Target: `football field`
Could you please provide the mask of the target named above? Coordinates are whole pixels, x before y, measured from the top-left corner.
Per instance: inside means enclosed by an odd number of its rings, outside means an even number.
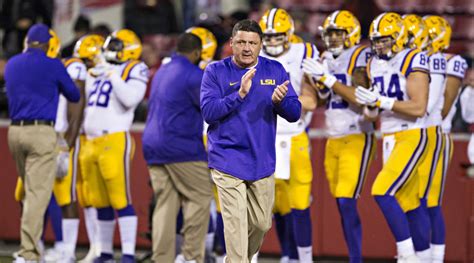
[[[14,242],[5,242],[0,240],[0,263],[10,263],[14,261],[12,255],[18,248],[20,243]],[[258,263],[279,263],[280,261],[278,257],[274,255],[261,255],[259,258]],[[141,249],[138,249],[136,254],[137,256],[137,262],[142,262],[151,263],[152,261],[147,257],[146,257],[149,251]],[[348,262],[347,259],[323,258],[315,258],[313,262],[324,263],[341,263]],[[89,247],[80,246],[76,250],[76,259],[82,259],[86,254]],[[395,260],[389,260],[386,259],[382,260],[364,260],[364,262],[371,263],[386,263],[395,262]],[[118,263],[120,260],[120,249],[116,248],[115,251],[115,257]],[[204,263],[214,263],[214,261],[208,261]],[[52,246],[48,245],[47,244],[47,248]]]

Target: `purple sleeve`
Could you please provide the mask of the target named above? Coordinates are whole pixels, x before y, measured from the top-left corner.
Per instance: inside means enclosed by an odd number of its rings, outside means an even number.
[[[288,90],[287,94],[283,100],[278,104],[274,104],[275,112],[289,122],[295,122],[299,120],[301,116],[301,104],[296,93],[293,88],[290,81],[288,86]],[[281,65],[278,69],[281,74],[280,83],[277,85],[281,84],[287,80],[289,80],[288,75]]]
[[[200,94],[201,84],[203,76],[203,71],[200,69],[196,69],[191,72],[187,82],[188,89],[187,90],[190,97],[194,106],[198,108],[200,107]]]
[[[202,114],[205,121],[210,124],[217,122],[226,116],[240,106],[243,100],[239,95],[237,91],[230,94],[224,97],[222,97],[219,84],[216,78],[214,67],[208,66],[205,70],[201,86],[201,96],[200,101]]]
[[[57,74],[56,75],[58,79],[60,91],[66,98],[69,101],[74,102],[78,102],[80,99],[80,93],[74,82],[72,80],[63,64],[58,60],[57,63],[56,70]]]

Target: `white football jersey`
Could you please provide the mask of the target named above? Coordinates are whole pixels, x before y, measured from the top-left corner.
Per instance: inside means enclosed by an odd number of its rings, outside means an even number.
[[[447,61],[442,53],[439,52],[429,56],[430,80],[429,90],[428,105],[427,114],[425,118],[425,123],[426,127],[436,126],[441,125],[442,121],[441,111],[443,107],[444,101],[444,96],[446,81],[446,75]]]
[[[456,77],[462,80],[465,76],[466,71],[468,67],[465,59],[458,55],[448,54],[444,54],[447,61],[447,68],[446,72],[447,76],[451,76]],[[452,106],[447,116],[443,119],[442,124],[442,129],[443,133],[450,133],[452,125],[452,120],[455,114],[456,110],[456,104],[458,96],[454,101]]]
[[[275,60],[281,63],[289,75],[292,86],[298,96],[301,95],[301,85],[304,73],[302,69],[302,61],[306,58],[318,58],[319,53],[315,45],[308,43],[291,43],[288,51],[284,54],[278,57],[274,57],[267,55],[262,49],[260,55],[267,58]],[[280,116],[277,116],[277,134],[284,134],[297,135],[304,131],[311,119],[312,113],[308,112],[305,117],[294,123],[290,123]]]
[[[84,116],[84,126],[85,132],[88,138],[92,138],[116,132],[129,131],[133,121],[135,108],[144,97],[148,80],[148,68],[142,61],[131,61],[121,64],[111,64],[109,69],[113,71],[113,75],[103,74],[97,77],[88,74],[86,81],[86,106]]]
[[[85,81],[87,73],[87,69],[86,66],[82,60],[78,58],[70,58],[63,62],[69,75],[73,81],[79,80],[80,81]],[[57,112],[55,124],[55,131],[61,133],[66,132],[68,128],[67,109],[67,101],[65,97],[60,94],[59,99]]]
[[[389,60],[380,59],[374,56],[368,61],[368,73],[373,87],[378,89],[380,94],[400,101],[409,100],[406,83],[408,75],[414,71],[421,71],[429,73],[428,57],[425,54],[414,49],[404,49]],[[392,133],[405,130],[424,127],[424,118],[414,118],[402,115],[391,111],[384,110],[380,112],[381,128],[381,133]]]
[[[373,123],[364,120],[361,108],[355,105],[349,103],[341,98],[338,94],[331,90],[331,93],[327,103],[325,114],[326,128],[330,137],[338,137],[352,134],[369,132],[373,131]],[[368,59],[370,55],[370,48],[361,45],[357,45],[343,51],[338,57],[333,59],[329,56],[325,60],[328,66],[328,70],[343,84],[348,86],[352,86],[352,75],[355,69],[359,67],[366,67]]]

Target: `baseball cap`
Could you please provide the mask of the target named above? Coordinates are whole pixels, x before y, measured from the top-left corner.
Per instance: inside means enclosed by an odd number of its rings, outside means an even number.
[[[49,33],[49,27],[44,24],[39,23],[32,26],[28,31],[27,35],[27,39],[28,43],[35,42],[44,43],[48,43],[49,39],[53,36]]]

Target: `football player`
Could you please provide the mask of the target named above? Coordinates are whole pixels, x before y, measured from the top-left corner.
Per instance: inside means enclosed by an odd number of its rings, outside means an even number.
[[[117,210],[122,249],[122,262],[134,262],[137,225],[137,217],[132,204],[130,188],[130,167],[135,145],[129,131],[132,124],[135,109],[144,96],[148,79],[148,68],[144,63],[138,60],[141,54],[142,48],[141,42],[133,31],[126,29],[121,29],[114,32],[106,38],[103,48],[105,62],[99,64],[89,70],[86,82],[86,105],[84,121],[84,128],[87,139],[80,153],[80,165],[84,180],[89,188],[90,200],[93,207],[97,207],[101,255],[93,262],[105,262],[113,259],[113,237],[115,225],[115,214]]]
[[[429,29],[422,18],[413,14],[402,16],[408,32],[408,38],[407,47],[425,51],[429,62],[430,76],[430,80],[427,109],[427,113],[424,121],[427,134],[427,140],[426,157],[420,165],[419,170],[419,197],[421,202],[421,206],[425,208],[427,198],[433,178],[441,176],[442,164],[440,157],[444,148],[443,137],[441,133],[441,128],[442,118],[441,114],[444,98],[446,66],[446,60],[443,54],[438,50],[434,50],[431,46],[433,41],[429,36]],[[408,211],[407,216],[410,224],[410,228],[416,252],[419,258],[423,262],[431,262],[429,216],[426,209]]]
[[[299,258],[299,262],[312,262],[312,235],[310,211],[312,178],[313,174],[309,150],[309,139],[305,130],[311,118],[311,112],[316,108],[316,98],[313,87],[304,76],[301,64],[304,58],[317,58],[319,53],[316,47],[310,43],[291,43],[294,29],[293,19],[284,9],[274,8],[269,10],[264,14],[259,23],[263,33],[263,47],[260,55],[280,62],[289,74],[292,85],[298,95],[303,108],[302,118],[297,122],[291,123],[278,116],[276,141],[275,196],[275,206],[274,211],[278,234],[282,249],[282,257],[289,255],[290,260]],[[288,243],[292,238],[284,235],[288,231],[293,236],[297,247],[297,252],[290,249]]]
[[[431,257],[433,263],[440,263],[444,261],[445,247],[445,225],[441,207],[447,173],[453,150],[453,144],[450,132],[453,117],[456,110],[455,101],[457,100],[461,85],[467,69],[467,63],[460,55],[445,53],[450,44],[451,32],[451,28],[448,22],[443,18],[439,16],[426,16],[423,19],[427,26],[429,33],[429,42],[428,50],[433,53],[442,52],[446,60],[446,84],[444,94],[444,101],[441,113],[443,119],[442,124],[442,133],[444,144],[444,149],[441,155],[441,160],[442,166],[441,173],[436,173],[432,180],[430,189],[427,198],[428,210],[431,221]]]
[[[344,235],[349,252],[350,262],[362,262],[362,233],[361,224],[357,208],[357,204],[375,148],[375,141],[373,133],[374,125],[363,117],[363,108],[358,105],[353,98],[344,98],[335,91],[326,88],[318,90],[319,98],[328,100],[325,113],[326,126],[329,137],[326,144],[324,165],[331,193],[336,199],[341,219]],[[359,21],[351,12],[344,10],[339,10],[330,14],[325,20],[321,29],[324,43],[327,50],[323,53],[322,58],[327,65],[329,72],[335,76],[339,82],[349,86],[369,87],[366,71],[366,63],[370,55],[370,48],[358,44],[361,37],[361,30]]]
[[[429,80],[429,66],[426,54],[416,49],[405,48],[408,38],[407,30],[401,17],[397,13],[388,12],[380,15],[371,23],[369,35],[375,55],[368,62],[368,73],[373,89],[356,88],[356,97],[359,103],[380,108],[381,131],[383,134],[384,166],[377,176],[372,188],[372,192],[396,240],[398,257],[398,262],[419,262],[415,250],[410,231],[407,214],[412,213],[415,217],[422,214],[420,206],[418,168],[426,155],[427,136],[424,127],[424,119],[428,102]]]

